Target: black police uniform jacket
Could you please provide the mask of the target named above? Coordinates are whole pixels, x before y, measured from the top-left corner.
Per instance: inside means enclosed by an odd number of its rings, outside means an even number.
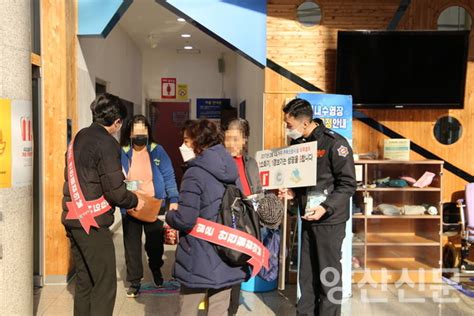
[[[318,124],[309,137],[302,137],[292,141],[291,145],[317,141],[318,152],[317,156],[317,183],[315,187],[296,188],[294,189],[301,214],[304,215],[307,199],[307,193],[312,190],[323,193],[327,192],[326,200],[321,204],[327,211],[320,220],[310,222],[314,225],[333,225],[342,223],[348,220],[350,216],[350,200],[356,189],[356,184],[354,163],[352,150],[345,138],[332,130],[326,128],[320,119],[313,120]]]

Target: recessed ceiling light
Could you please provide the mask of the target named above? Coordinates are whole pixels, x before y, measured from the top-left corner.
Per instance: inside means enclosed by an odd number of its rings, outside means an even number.
[[[189,34],[181,34],[181,37],[186,38],[188,38],[192,36]]]
[[[184,49],[189,50],[193,49],[193,47],[191,46],[184,46]]]
[[[184,22],[187,21],[183,18],[178,18],[177,21],[180,22]]]
[[[199,54],[202,52],[198,49],[193,49],[189,50],[181,49],[177,49],[177,53],[180,54]]]

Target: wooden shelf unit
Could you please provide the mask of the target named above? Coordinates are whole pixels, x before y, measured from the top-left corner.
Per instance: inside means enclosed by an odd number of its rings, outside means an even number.
[[[360,191],[375,192],[379,191],[384,192],[391,191],[389,192],[404,191],[415,191],[421,192],[432,191],[436,192],[441,191],[441,188],[428,187],[424,188],[410,187],[406,187],[408,188],[357,188],[356,191]]]
[[[384,246],[396,245],[425,246],[439,246],[441,242],[413,234],[408,234],[394,233],[390,234],[380,233],[368,233],[367,236],[367,242],[366,242],[368,246]]]
[[[433,172],[435,176],[430,186],[425,188],[358,188],[353,198],[354,204],[364,212],[363,196],[366,191],[372,197],[374,211],[379,204],[392,204],[400,207],[404,205],[418,205],[427,204],[435,206],[438,210],[438,215],[396,215],[389,216],[381,214],[371,215],[360,214],[354,215],[352,219],[353,233],[353,255],[359,262],[361,268],[354,268],[352,274],[354,283],[369,279],[379,283],[383,282],[394,283],[408,276],[412,282],[441,283],[442,253],[442,184],[443,162],[434,160],[408,161],[364,160],[354,162],[363,167],[363,186],[371,184],[377,179],[387,177],[395,179],[401,176],[409,176],[415,179],[420,178],[425,171]]]

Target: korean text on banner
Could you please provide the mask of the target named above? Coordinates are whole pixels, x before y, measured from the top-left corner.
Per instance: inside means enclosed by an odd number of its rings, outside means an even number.
[[[315,186],[316,185],[317,149],[317,141],[275,149],[259,151],[255,154],[258,165],[263,189],[289,188]]]
[[[196,224],[192,230],[188,232],[191,236],[222,246],[241,252],[249,256],[248,264],[252,265],[252,277],[258,274],[262,267],[268,269],[269,252],[267,248],[258,240],[254,236],[230,227],[214,222],[202,218],[198,218]]]

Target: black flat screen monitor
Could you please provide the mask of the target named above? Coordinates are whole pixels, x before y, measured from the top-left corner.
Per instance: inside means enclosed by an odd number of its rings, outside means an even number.
[[[469,40],[469,31],[338,31],[337,46],[336,93],[352,95],[354,108],[375,108],[384,107],[407,108],[463,108]]]

